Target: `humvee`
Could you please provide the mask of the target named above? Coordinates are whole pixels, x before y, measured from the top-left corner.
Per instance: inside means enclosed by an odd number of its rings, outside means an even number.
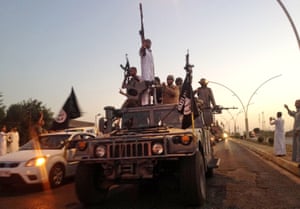
[[[214,156],[211,138],[211,134],[209,128],[204,126],[202,115],[196,117],[191,128],[182,129],[182,114],[178,112],[176,104],[158,104],[118,109],[110,106],[105,107],[105,117],[100,119],[100,131],[104,134],[93,140],[86,140],[78,142],[76,153],[74,160],[79,161],[75,179],[75,185],[77,197],[83,204],[88,205],[96,204],[102,202],[106,197],[111,187],[116,184],[129,183],[136,183],[148,180],[156,180],[163,176],[165,172],[171,172],[178,177],[179,186],[183,202],[189,205],[202,205],[206,198],[206,176],[213,176],[213,169],[218,167],[220,160]]]

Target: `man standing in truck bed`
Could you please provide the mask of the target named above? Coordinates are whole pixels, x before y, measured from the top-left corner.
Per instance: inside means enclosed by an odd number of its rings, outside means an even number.
[[[203,105],[201,105],[201,108],[203,112],[204,121],[206,126],[210,127],[212,125],[213,121],[212,109],[216,108],[216,105],[213,93],[211,89],[207,87],[208,81],[204,78],[202,78],[199,82],[201,86],[193,93],[196,93],[198,97],[203,103]]]
[[[149,86],[154,80],[154,64],[151,47],[152,43],[150,39],[147,39],[143,40],[142,46],[139,53],[141,58],[141,77]],[[150,93],[149,88],[148,90],[144,92],[141,99],[142,99],[141,103],[142,105],[146,105],[150,103]]]

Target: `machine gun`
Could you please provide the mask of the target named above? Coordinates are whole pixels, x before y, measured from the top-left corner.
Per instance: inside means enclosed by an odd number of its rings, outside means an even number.
[[[222,112],[222,110],[237,109],[239,108],[235,107],[225,107],[218,105],[216,105],[213,109],[213,113],[216,114],[221,114]]]
[[[141,40],[142,46],[145,39],[144,27],[143,20],[143,16],[142,3],[140,3],[139,6],[140,12],[141,24],[141,28],[139,32],[139,33],[141,37]]]

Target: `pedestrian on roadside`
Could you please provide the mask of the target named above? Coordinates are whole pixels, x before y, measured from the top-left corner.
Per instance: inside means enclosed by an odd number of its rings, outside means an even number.
[[[15,152],[19,150],[19,134],[17,130],[17,127],[13,127],[9,133],[8,132],[7,141],[7,153]]]
[[[7,132],[6,134],[7,129],[5,125],[4,124],[1,128],[0,133],[0,156],[5,155],[7,152]]]
[[[282,112],[277,112],[277,118],[270,117],[269,119],[270,125],[275,125],[274,138],[274,154],[279,157],[287,155],[286,154],[286,149],[285,136],[284,125],[284,121],[282,118]]]
[[[285,104],[284,106],[287,110],[289,115],[292,117],[294,117],[293,136],[292,156],[292,161],[300,162],[300,99],[298,100],[296,100],[295,103],[296,111],[293,111],[289,109],[288,105]]]

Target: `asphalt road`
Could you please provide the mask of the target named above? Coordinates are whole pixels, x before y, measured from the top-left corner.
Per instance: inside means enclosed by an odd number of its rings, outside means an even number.
[[[206,203],[202,208],[186,207],[181,204],[179,189],[174,178],[166,179],[162,180],[160,185],[157,189],[153,184],[144,184],[138,187],[134,185],[126,185],[114,188],[111,192],[108,199],[104,204],[92,207],[89,209],[257,209],[300,209],[300,179],[267,162],[258,156],[230,140],[216,144],[215,149],[216,155],[221,158],[221,164],[219,168],[215,170],[215,176],[207,180],[207,193],[208,198]],[[37,187],[0,188],[0,209],[84,209],[77,199],[75,194],[73,181],[71,180],[61,187],[56,189],[43,191]]]

